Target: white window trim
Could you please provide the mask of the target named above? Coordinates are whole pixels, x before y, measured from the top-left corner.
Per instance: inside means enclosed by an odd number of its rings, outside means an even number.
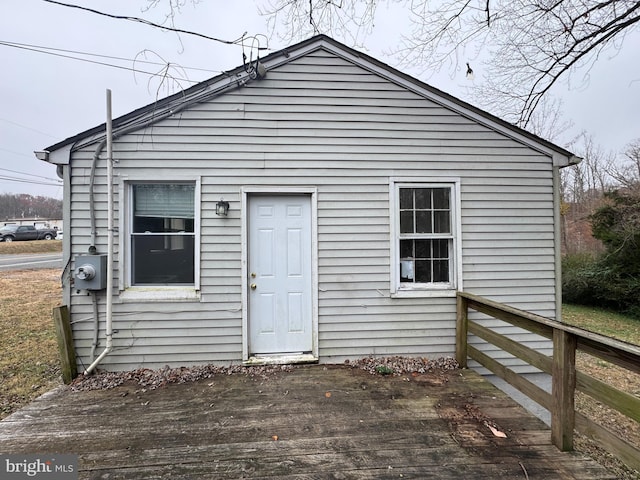
[[[457,291],[462,289],[462,255],[460,178],[456,177],[391,177],[389,184],[390,240],[390,294],[392,298],[441,297],[454,297]],[[400,188],[433,188],[450,187],[452,194],[451,203],[452,215],[453,253],[451,271],[453,276],[450,284],[427,284],[407,285],[400,289],[400,283],[397,265],[399,264],[399,197],[398,193]]]
[[[200,279],[201,223],[201,176],[173,176],[169,178],[153,178],[137,176],[122,176],[119,185],[119,198],[123,200],[119,204],[119,252],[118,257],[120,268],[119,277],[119,292],[118,301],[189,301],[200,300]],[[132,270],[129,236],[132,226],[131,210],[132,192],[132,185],[139,183],[191,183],[195,184],[194,199],[194,232],[195,236],[194,255],[194,285],[182,285],[168,286],[156,285],[142,286],[132,285],[131,278]]]

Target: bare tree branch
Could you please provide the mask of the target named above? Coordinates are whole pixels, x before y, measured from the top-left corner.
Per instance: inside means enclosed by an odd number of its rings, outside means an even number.
[[[618,163],[612,164],[608,172],[620,185],[630,190],[636,190],[640,191],[640,138],[637,138],[628,144],[624,152],[624,157],[622,161]]]
[[[373,27],[375,14],[380,0],[263,0],[258,7],[258,11],[268,18],[270,32],[287,43],[319,33],[323,33],[333,37],[342,39],[346,42],[359,46]],[[388,0],[395,3],[407,4],[409,0]]]
[[[490,0],[486,0],[486,5],[485,9],[486,13],[486,17],[487,27],[490,28]]]

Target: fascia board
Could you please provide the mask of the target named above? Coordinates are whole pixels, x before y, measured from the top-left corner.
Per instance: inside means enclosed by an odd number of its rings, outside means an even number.
[[[59,149],[48,153],[46,161],[48,163],[56,165],[68,165],[70,161],[70,153],[72,148],[71,144]]]

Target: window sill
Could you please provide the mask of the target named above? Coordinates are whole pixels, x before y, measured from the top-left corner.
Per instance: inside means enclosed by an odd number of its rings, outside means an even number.
[[[456,297],[458,291],[454,289],[432,289],[428,290],[424,290],[398,290],[390,294],[391,298],[449,298]]]
[[[120,292],[118,297],[119,303],[132,301],[155,302],[177,302],[200,301],[200,292],[191,287],[160,287],[130,287]]]

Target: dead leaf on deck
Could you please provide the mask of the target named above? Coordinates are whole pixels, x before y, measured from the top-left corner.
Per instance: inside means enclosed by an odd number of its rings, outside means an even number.
[[[503,432],[497,429],[491,425],[487,423],[486,426],[490,429],[494,436],[501,438],[507,438],[507,435]]]
[[[330,398],[332,395],[330,391],[328,391],[325,393],[325,397],[327,398]]]
[[[274,435],[271,437],[273,441],[278,441],[278,437],[279,439],[278,435]]]

